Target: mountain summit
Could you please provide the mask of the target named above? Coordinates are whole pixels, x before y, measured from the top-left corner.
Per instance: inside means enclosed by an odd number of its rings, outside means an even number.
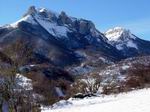
[[[106,32],[105,33],[106,38],[108,39],[108,43],[109,43],[115,47],[120,51],[121,51],[124,56],[127,57],[131,57],[135,56],[148,54],[150,53],[148,49],[150,48],[149,46],[150,42],[148,41],[143,40],[139,38],[133,34],[132,34],[130,30],[120,27],[116,27],[112,29],[110,29]]]
[[[121,27],[116,27],[112,29],[110,29],[106,32],[105,33],[106,38],[107,37],[109,41],[118,41],[128,39],[134,39],[137,37],[133,35],[132,35],[130,31],[130,30],[125,29]]]
[[[138,49],[138,48],[135,42],[133,41],[135,41],[137,37],[133,35],[130,31],[130,30],[125,29],[121,27],[116,27],[112,29],[109,29],[105,34],[105,35],[108,39],[110,44],[114,45],[118,50],[121,50],[125,47]]]

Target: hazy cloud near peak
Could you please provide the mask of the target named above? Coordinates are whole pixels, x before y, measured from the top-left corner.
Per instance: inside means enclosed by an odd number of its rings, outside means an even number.
[[[150,18],[144,18],[146,19],[142,19],[128,22],[127,23],[122,25],[124,27],[131,30],[131,32],[132,32],[138,35],[146,34],[150,34]]]

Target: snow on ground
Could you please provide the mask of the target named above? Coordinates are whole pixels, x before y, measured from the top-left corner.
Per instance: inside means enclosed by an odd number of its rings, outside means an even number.
[[[131,91],[133,92],[118,94],[120,95],[111,95],[103,97],[102,96],[98,97],[94,97],[82,99],[70,99],[67,101],[61,101],[57,103],[52,107],[54,108],[49,109],[45,109],[41,112],[150,112],[150,89],[142,89],[144,90]]]
[[[61,89],[62,88],[56,87],[55,86],[55,90],[58,96],[60,97],[64,97],[65,96]]]
[[[24,76],[20,74],[16,74],[17,81],[18,85],[19,85],[25,89],[28,90],[32,90],[33,89],[32,84],[32,80],[27,78],[27,77]]]
[[[130,68],[130,66],[128,65],[123,65],[122,68],[124,70],[126,70]]]

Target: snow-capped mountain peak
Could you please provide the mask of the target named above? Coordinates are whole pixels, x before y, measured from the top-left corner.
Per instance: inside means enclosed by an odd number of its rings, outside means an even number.
[[[109,43],[115,47],[120,51],[122,51],[125,56],[129,56],[127,55],[131,54],[131,56],[133,52],[137,52],[138,54],[139,50],[138,52],[139,47],[138,44],[138,40],[137,42],[138,38],[134,35],[132,34],[130,30],[120,27],[115,27],[115,28],[108,30],[105,34],[106,38],[107,36],[108,42]],[[131,51],[131,53],[128,52]]]
[[[109,29],[106,33],[105,31],[105,35],[109,41],[118,41],[128,39],[135,39],[136,37],[131,34],[130,30],[120,27],[116,27],[112,29]]]
[[[145,52],[149,51],[147,50],[148,51],[144,50],[148,48],[144,46],[147,46],[145,45],[149,46],[148,43],[150,42],[146,41],[145,41],[139,38],[133,34],[130,30],[120,27],[116,27],[112,29],[110,29],[106,32],[104,34],[108,40],[107,40],[109,44],[110,44],[120,51],[124,54],[124,56],[130,57],[134,56],[132,55],[135,54],[137,55],[141,53],[147,51]],[[146,44],[143,44],[144,43]]]

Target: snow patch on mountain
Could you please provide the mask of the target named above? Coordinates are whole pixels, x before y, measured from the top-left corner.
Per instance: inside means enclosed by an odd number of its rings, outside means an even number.
[[[122,44],[118,44],[117,46],[116,44],[116,48],[119,50],[122,50],[123,48]]]
[[[137,45],[132,41],[128,41],[127,44],[128,47],[134,48],[138,49]]]
[[[39,17],[40,16],[35,16],[35,18],[41,26],[45,29],[52,35],[58,37],[67,37],[67,32],[71,32],[70,31],[67,27],[63,26],[59,26],[55,23],[51,22],[47,20],[45,20]]]

